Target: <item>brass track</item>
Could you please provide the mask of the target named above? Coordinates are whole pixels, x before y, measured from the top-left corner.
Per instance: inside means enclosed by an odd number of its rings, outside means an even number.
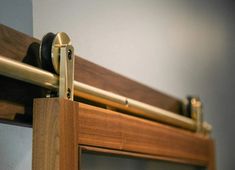
[[[116,108],[130,112],[135,115],[148,118],[153,120],[185,129],[192,131],[196,131],[197,128],[195,120],[174,113],[157,107],[134,100],[117,94],[94,87],[74,80],[74,95],[93,101],[97,102]],[[40,86],[49,89],[54,90],[58,90],[59,81],[59,77],[55,74],[40,69],[27,64],[8,59],[0,55],[0,74],[9,77],[26,82]],[[203,125],[203,131],[208,134],[211,130],[211,126],[205,122]]]

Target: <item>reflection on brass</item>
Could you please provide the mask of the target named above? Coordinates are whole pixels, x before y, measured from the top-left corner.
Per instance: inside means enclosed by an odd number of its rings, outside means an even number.
[[[137,113],[141,115],[142,116],[147,117],[152,119],[157,120],[160,122],[166,123],[172,125],[179,127],[188,129],[194,131],[196,130],[196,126],[195,121],[191,119],[184,116],[179,115],[166,110],[143,103],[132,99],[127,99],[128,103],[128,109],[132,110],[135,113]]]
[[[205,136],[209,136],[211,134],[212,130],[212,126],[207,122],[203,122],[202,125],[202,129],[201,133],[205,135]]]
[[[191,110],[191,115],[192,119],[196,121],[196,131],[200,133],[201,132],[202,132],[203,119],[202,110],[202,103],[199,98],[200,97],[192,97],[191,102],[190,100]]]
[[[23,81],[40,86],[48,89],[57,90],[58,88],[58,80],[59,80],[57,75],[43,70],[37,68],[30,65],[19,62],[0,56],[0,74],[11,78],[16,79]]]
[[[64,98],[69,100],[73,100],[74,94],[74,88],[73,84],[74,80],[74,49],[71,43],[70,39],[66,33],[62,32],[56,34],[53,40],[51,54],[52,63],[55,70],[60,75],[59,78],[59,97]]]
[[[116,108],[127,111],[133,114],[150,119],[164,123],[174,126],[180,127],[192,131],[197,131],[198,124],[196,120],[185,117],[166,110],[161,109],[157,107],[147,104],[110,92],[94,87],[85,84],[80,82],[74,81],[74,95],[78,96],[110,106]],[[0,56],[0,74],[6,76],[23,81],[43,87],[49,89],[58,90],[59,81],[59,77],[56,75],[29,65],[5,58],[2,56]],[[203,124],[202,127],[203,131],[207,132],[211,130],[211,126],[207,124]]]
[[[94,87],[80,82],[74,81],[74,85],[75,95],[78,96],[86,98],[99,102],[99,101],[103,101],[105,104],[109,103],[111,103],[107,105],[113,105],[117,106],[119,105],[127,107],[126,106],[126,97],[110,92]],[[114,104],[111,104],[112,103]]]
[[[62,32],[60,32],[56,34],[54,39],[53,40],[51,52],[52,63],[55,70],[59,75],[60,71],[60,62],[61,48],[63,47],[70,46],[71,49],[71,46],[71,41],[69,37],[66,33]],[[70,50],[72,50],[72,54],[73,53],[73,49]]]

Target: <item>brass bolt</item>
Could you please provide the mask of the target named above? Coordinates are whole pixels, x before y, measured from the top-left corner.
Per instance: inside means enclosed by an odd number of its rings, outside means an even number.
[[[69,87],[67,90],[67,98],[70,99],[71,97],[71,91]]]
[[[68,51],[68,59],[71,60],[72,58],[72,50],[70,48]]]

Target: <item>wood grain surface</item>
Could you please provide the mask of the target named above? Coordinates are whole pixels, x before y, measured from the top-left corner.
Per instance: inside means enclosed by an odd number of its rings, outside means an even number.
[[[23,106],[19,104],[5,101],[1,100],[0,101],[0,118],[4,119],[13,120],[14,120],[15,116],[15,113],[22,114],[24,114],[25,111]]]
[[[21,61],[23,60],[23,57],[25,57],[29,46],[34,42],[35,42],[39,43],[40,41],[23,33],[17,31],[13,29],[2,24],[0,24],[0,54],[7,57],[7,58],[11,58],[16,60]]]
[[[80,145],[85,145],[116,150],[132,152],[164,158],[167,160],[171,159],[177,162],[182,162],[195,165],[208,166],[213,164],[212,143],[211,139],[186,131],[180,129],[174,128],[154,122],[116,112],[95,107],[80,103],[79,108],[79,115],[77,120],[78,128],[78,141]],[[212,167],[210,170],[214,170]]]
[[[34,103],[33,145],[33,170],[62,170],[69,169],[74,170],[79,169],[80,156],[82,151],[92,151],[100,153],[113,154],[121,156],[129,156],[150,159],[155,159],[206,167],[210,170],[215,170],[214,149],[213,141],[207,137],[158,123],[113,111],[96,107],[81,103],[55,98],[53,99],[36,99]]]
[[[215,148],[215,144],[213,140],[208,141],[211,143],[209,144],[210,150],[209,160],[210,159],[209,161],[208,170],[216,170],[216,155]]]
[[[152,105],[177,113],[181,113],[181,101],[176,98],[160,92],[149,87],[120,75],[86,60],[78,56],[77,55],[75,63],[75,80],[109,91]],[[0,54],[8,58],[20,61],[24,61],[33,65],[38,65],[38,60],[36,56],[38,56],[39,46],[40,41],[34,38],[10,28],[0,24]],[[36,87],[29,87],[25,83],[21,83],[18,81],[10,80],[0,75],[0,82],[1,80],[0,88],[11,87],[2,92],[0,99],[5,100],[7,97],[9,101],[13,101],[17,103],[32,105],[33,104],[29,102],[36,97],[41,97],[37,94],[33,94],[39,90],[35,90]],[[31,89],[30,93],[26,93]]]
[[[78,170],[78,158],[77,131],[76,117],[78,114],[78,103],[62,99],[54,98],[55,99],[36,99],[34,104],[33,143],[33,170]]]

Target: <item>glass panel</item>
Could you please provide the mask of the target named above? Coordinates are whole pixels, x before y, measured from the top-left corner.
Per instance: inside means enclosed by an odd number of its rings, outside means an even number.
[[[117,156],[105,154],[93,153],[84,152],[82,153],[81,164],[81,170],[206,170],[205,168],[188,165],[157,160],[152,160],[137,158],[123,156]]]

